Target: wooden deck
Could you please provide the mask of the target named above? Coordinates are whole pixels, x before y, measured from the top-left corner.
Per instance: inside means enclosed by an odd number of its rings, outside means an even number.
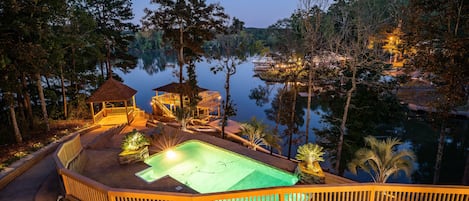
[[[125,134],[135,129],[148,134],[154,132],[153,128],[146,128],[147,119],[141,115],[137,115],[134,121],[129,125],[125,126],[123,130],[118,134],[106,138],[100,139],[103,142],[97,142],[101,146],[93,146],[93,149],[85,149],[84,153],[88,159],[82,173],[83,175],[108,186],[116,188],[123,188],[174,192],[197,193],[188,187],[168,177],[158,182],[147,183],[133,174],[149,167],[143,163],[139,163],[124,165],[119,165],[117,156],[120,151],[120,144]],[[170,133],[180,138],[179,143],[193,139],[203,141],[222,148],[226,149],[289,172],[294,172],[296,167],[296,162],[261,152],[252,150],[237,143],[214,136],[196,132],[192,133],[184,132],[170,126],[165,126],[164,133]],[[354,181],[331,174],[326,173],[326,184],[336,184],[355,183]],[[118,119],[114,121],[110,117],[108,123],[119,123]],[[155,149],[150,147],[150,154],[155,154]],[[176,190],[175,186],[183,186],[182,189]]]
[[[220,109],[221,97],[219,92],[215,91],[203,91],[199,93],[201,99],[196,108],[194,115],[199,116],[209,116],[216,113],[217,117],[220,113]],[[153,114],[157,114],[165,116],[172,116],[175,111],[177,107],[179,107],[180,102],[178,94],[170,93],[165,93],[152,97],[151,103],[152,105]],[[188,100],[184,100],[184,106],[189,104]]]
[[[469,197],[469,188],[462,186],[455,186],[404,184],[375,184],[367,183],[361,184],[326,173],[326,185],[296,185],[288,187],[280,187],[216,193],[208,194],[193,194],[190,189],[180,189],[182,184],[170,178],[151,183],[167,186],[148,186],[149,183],[143,182],[132,173],[148,166],[142,163],[137,163],[133,165],[115,165],[108,162],[113,160],[117,161],[117,153],[121,150],[114,147],[119,146],[111,142],[120,142],[117,138],[121,137],[128,131],[134,129],[145,131],[145,120],[138,117],[130,126],[126,126],[121,132],[111,135],[103,135],[97,136],[111,136],[112,140],[102,139],[105,147],[96,147],[92,149],[84,149],[85,157],[80,154],[78,158],[84,158],[87,164],[96,167],[96,177],[100,177],[103,181],[85,174],[80,175],[73,171],[64,168],[62,164],[67,164],[75,158],[81,149],[79,135],[59,147],[55,160],[59,167],[58,171],[61,176],[68,196],[73,196],[81,200],[109,201],[114,200],[145,200],[154,201],[159,200],[176,201],[191,200],[195,201],[226,200],[277,200],[281,201],[292,200],[350,201],[374,200],[385,201],[399,201],[403,200],[416,201],[424,200],[435,201],[467,201]],[[183,135],[201,140],[205,140],[213,144],[266,163],[272,163],[282,169],[290,167],[294,162],[281,159],[262,153],[250,150],[238,144],[209,135],[181,133]],[[174,129],[166,125],[165,129]],[[85,171],[94,170],[87,167]],[[106,184],[111,181],[113,185]],[[128,187],[129,184],[136,187]],[[147,191],[141,189],[148,189]]]
[[[102,118],[97,124],[104,126],[108,126],[117,125],[126,124],[127,122],[126,115],[124,114],[112,114],[114,115],[109,115],[105,117]]]

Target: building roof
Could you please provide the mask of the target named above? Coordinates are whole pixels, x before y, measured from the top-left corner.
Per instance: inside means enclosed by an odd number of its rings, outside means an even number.
[[[156,88],[152,89],[155,91],[160,91],[170,93],[179,93],[182,91],[189,91],[190,87],[191,86],[187,83],[183,83],[181,84],[173,82],[172,83]],[[198,93],[202,92],[203,91],[207,91],[207,89],[203,88],[197,86]]]
[[[110,78],[105,82],[88,98],[87,102],[96,102],[113,101],[117,101],[128,100],[138,92],[136,90],[112,78]]]

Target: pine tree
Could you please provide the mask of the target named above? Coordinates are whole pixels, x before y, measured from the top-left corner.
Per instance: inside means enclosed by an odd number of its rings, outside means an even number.
[[[224,24],[228,17],[224,13],[224,9],[218,4],[206,4],[205,0],[152,0],[151,3],[160,5],[156,10],[145,9],[146,15],[143,20],[144,29],[151,30],[159,30],[163,31],[163,39],[167,42],[171,44],[173,48],[177,50],[179,71],[179,83],[182,84],[184,80],[183,75],[183,66],[189,63],[187,60],[193,60],[195,56],[199,56],[203,54],[202,46],[204,42],[215,38],[216,34],[220,33],[224,31]],[[183,100],[183,94],[181,91],[180,96],[180,107],[184,109]]]

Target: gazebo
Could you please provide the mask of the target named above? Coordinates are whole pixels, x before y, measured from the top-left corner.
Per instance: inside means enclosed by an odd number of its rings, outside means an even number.
[[[181,84],[173,82],[172,83],[156,88],[153,89],[154,92],[155,90],[158,94],[158,91],[162,91],[163,92],[179,94],[182,90],[182,92],[188,91],[192,88],[191,87],[188,83],[183,83]],[[197,93],[204,92],[202,91],[207,91],[207,89],[196,86]]]
[[[152,106],[153,114],[166,116],[173,117],[173,113],[177,110],[176,109],[179,105],[180,93],[186,93],[192,89],[188,83],[184,83],[180,84],[175,82],[153,89],[156,94],[152,99]],[[196,86],[195,90],[201,98],[196,108],[195,115],[200,117],[201,115],[206,116],[210,116],[210,113],[215,112],[220,115],[220,103],[221,97],[218,91],[211,91],[207,89]],[[189,101],[188,97],[184,95],[183,99],[186,106]]]
[[[133,120],[135,116],[136,106],[135,95],[137,91],[122,83],[112,78],[110,78],[105,82],[88,98],[87,102],[90,103],[91,112],[93,119],[93,123],[110,124],[120,124],[125,123],[130,124]]]

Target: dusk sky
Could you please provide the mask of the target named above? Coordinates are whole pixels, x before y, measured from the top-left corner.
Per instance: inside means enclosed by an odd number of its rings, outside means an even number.
[[[207,0],[208,3],[213,3],[220,2],[221,6],[224,7],[225,11],[230,17],[230,18],[235,17],[245,22],[245,27],[250,27],[265,28],[273,24],[280,19],[290,17],[294,10],[298,8],[298,0],[223,0],[225,1],[217,0]],[[135,16],[134,22],[140,24],[140,20],[144,15],[143,9],[150,6],[155,7],[156,5],[151,5],[149,0],[133,0],[133,8]]]

